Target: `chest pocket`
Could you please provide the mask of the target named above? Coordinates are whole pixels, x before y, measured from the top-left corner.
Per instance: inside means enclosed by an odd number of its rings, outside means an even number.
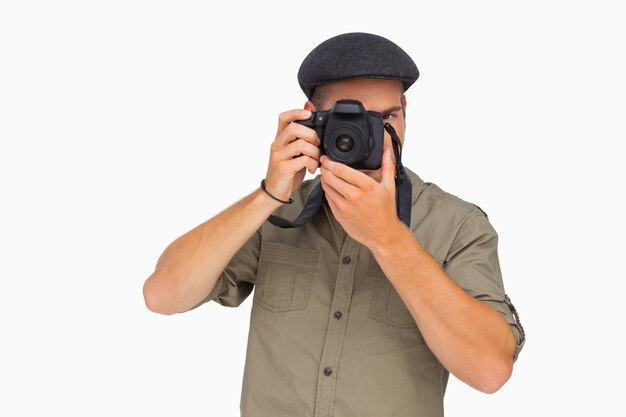
[[[255,303],[273,312],[282,312],[306,309],[313,281],[319,250],[302,248],[282,243],[266,241],[262,243],[257,271],[255,290],[253,299]]]

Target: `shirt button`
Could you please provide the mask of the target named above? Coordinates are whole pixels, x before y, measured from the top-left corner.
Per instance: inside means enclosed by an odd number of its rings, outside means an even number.
[[[351,257],[349,256],[345,256],[342,260],[343,264],[347,265],[350,264],[351,260]]]
[[[326,376],[330,376],[332,373],[332,369],[330,367],[326,367],[324,370],[324,375]]]
[[[339,320],[342,316],[342,312],[341,311],[337,311],[334,313],[334,317]]]

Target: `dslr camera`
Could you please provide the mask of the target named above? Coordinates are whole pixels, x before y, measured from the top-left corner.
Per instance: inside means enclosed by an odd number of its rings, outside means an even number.
[[[330,110],[313,112],[311,118],[304,120],[296,120],[295,122],[315,130],[320,140],[320,155],[327,155],[330,159],[350,166],[355,169],[362,169],[375,170],[380,168],[382,159],[384,136],[384,128],[380,112],[366,111],[360,100],[344,99],[337,101]]]

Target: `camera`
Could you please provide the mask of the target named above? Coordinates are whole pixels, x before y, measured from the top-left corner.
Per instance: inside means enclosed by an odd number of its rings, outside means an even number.
[[[329,110],[314,112],[310,119],[294,121],[315,130],[320,140],[320,155],[327,155],[330,159],[350,166],[356,169],[362,169],[375,170],[380,168],[382,159],[384,136],[384,128],[380,112],[367,111],[359,100],[345,99],[340,99]]]

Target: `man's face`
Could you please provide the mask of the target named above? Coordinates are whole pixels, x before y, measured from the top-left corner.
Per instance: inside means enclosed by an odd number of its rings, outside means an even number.
[[[355,99],[360,101],[367,111],[376,111],[381,113],[383,123],[391,123],[403,145],[406,122],[402,111],[406,109],[406,100],[402,94],[403,90],[401,82],[396,80],[372,79],[364,79],[335,82],[324,85],[324,102],[320,109],[316,109],[314,104],[310,101],[306,102],[305,109],[313,111],[320,111],[330,109],[337,100],[344,99]],[[395,164],[395,156],[393,152],[392,141],[389,134],[385,129],[383,149],[391,148],[392,158]],[[380,182],[381,174],[381,169],[375,170],[358,170]]]

